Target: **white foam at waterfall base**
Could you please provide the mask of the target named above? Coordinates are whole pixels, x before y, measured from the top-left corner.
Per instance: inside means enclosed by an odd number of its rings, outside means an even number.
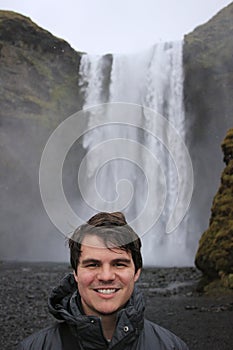
[[[96,128],[84,136],[83,145],[88,153],[91,149],[104,141],[119,138],[136,141],[151,150],[158,162],[157,170],[151,171],[151,161],[144,157],[143,152],[137,154],[139,164],[143,164],[142,170],[129,160],[116,159],[103,164],[101,151],[96,158],[96,153],[87,157],[86,165],[86,186],[91,183],[95,183],[95,192],[90,185],[91,190],[88,195],[91,206],[86,207],[84,202],[80,201],[80,206],[86,214],[87,218],[98,210],[100,200],[106,200],[104,210],[109,211],[123,210],[126,215],[128,221],[133,220],[143,210],[147,197],[147,190],[151,193],[155,204],[146,209],[148,221],[152,218],[156,210],[161,207],[163,199],[163,182],[159,175],[159,167],[165,175],[166,181],[166,201],[161,215],[152,228],[142,237],[144,261],[146,265],[175,266],[193,265],[193,257],[189,255],[186,239],[188,231],[187,217],[169,234],[165,233],[167,223],[176,203],[178,187],[177,167],[172,158],[172,154],[176,154],[180,168],[184,174],[186,170],[180,143],[174,143],[172,135],[166,127],[163,131],[162,137],[167,142],[170,154],[161,141],[142,130],[144,129],[156,134],[157,123],[156,112],[154,118],[146,114],[143,109],[136,109],[140,119],[142,129],[122,125],[112,125]],[[109,73],[109,83],[106,87],[106,79],[104,75],[107,56],[83,55],[80,68],[80,86],[83,90],[85,98],[83,109],[107,102],[120,102],[136,104],[147,107],[164,116],[175,128],[181,139],[185,139],[185,117],[183,103],[182,42],[158,44],[144,52],[132,55],[113,55],[111,69]],[[127,191],[127,197],[130,192],[130,202],[122,201],[128,205],[119,209],[117,198],[117,183],[125,178],[131,185],[131,190]],[[99,123],[108,122],[108,115],[96,115],[95,109],[89,111],[87,124],[89,128],[96,123],[96,118],[100,118]],[[144,221],[134,227],[138,233],[143,232]],[[103,96],[108,96],[108,101],[104,100]],[[154,185],[148,189],[148,183]],[[181,198],[185,204],[186,198]],[[132,114],[136,110],[132,108]]]

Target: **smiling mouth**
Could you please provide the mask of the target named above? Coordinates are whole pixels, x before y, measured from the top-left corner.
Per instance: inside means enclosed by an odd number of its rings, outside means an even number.
[[[106,295],[115,293],[120,289],[117,289],[113,288],[115,289],[111,288],[113,289],[107,288],[109,289],[96,289],[94,290],[101,294],[105,294]]]

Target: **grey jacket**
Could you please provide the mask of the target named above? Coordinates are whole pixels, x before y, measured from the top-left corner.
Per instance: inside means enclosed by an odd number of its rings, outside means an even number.
[[[83,314],[79,295],[73,275],[69,273],[62,281],[60,286],[54,289],[49,299],[49,310],[59,322],[36,333],[23,340],[18,346],[16,350],[106,350],[169,350],[173,349],[180,350],[189,350],[185,343],[171,332],[145,319],[144,318],[144,303],[142,295],[136,288],[131,298],[123,309],[118,312],[117,326],[111,342],[107,341],[103,334],[100,318],[92,316],[87,316]]]

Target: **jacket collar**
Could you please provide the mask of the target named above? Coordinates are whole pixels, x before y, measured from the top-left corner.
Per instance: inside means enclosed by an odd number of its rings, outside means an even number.
[[[84,349],[92,350],[118,348],[118,344],[126,343],[130,343],[136,339],[143,328],[144,320],[144,301],[141,292],[135,287],[133,294],[123,309],[119,310],[117,317],[117,326],[110,344],[109,345],[103,334],[100,317],[84,315],[81,304],[80,296],[72,273],[69,274],[62,280],[60,285],[52,291],[48,304],[50,313],[59,320],[63,320],[70,325],[73,334],[77,337],[79,342],[82,344]],[[121,350],[123,347],[119,347]]]

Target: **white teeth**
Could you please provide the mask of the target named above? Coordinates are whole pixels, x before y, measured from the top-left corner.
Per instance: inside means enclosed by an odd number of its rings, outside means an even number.
[[[98,289],[98,291],[97,289],[98,293],[107,294],[115,293],[116,291],[116,289]]]

